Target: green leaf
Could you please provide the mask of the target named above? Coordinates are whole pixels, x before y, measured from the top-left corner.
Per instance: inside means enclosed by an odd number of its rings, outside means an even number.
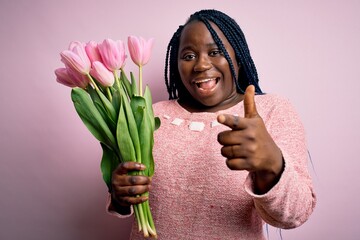
[[[115,90],[119,90],[120,89],[120,85],[121,85],[119,80],[122,80],[118,78],[115,78],[114,85],[113,83],[112,89]]]
[[[161,121],[159,117],[155,117],[154,119],[155,123],[155,129],[153,130],[156,130],[160,127],[161,123]]]
[[[119,114],[118,119],[116,134],[117,141],[119,150],[120,150],[120,154],[123,161],[136,161],[136,157],[135,148],[131,138],[125,113],[123,99],[120,104]]]
[[[106,109],[107,113],[111,119],[115,122],[116,122],[117,118],[116,112],[113,106],[109,100],[107,98],[100,90],[96,89],[96,93],[97,93],[100,99],[103,104],[104,108]]]
[[[100,98],[97,93],[93,88],[89,87],[88,90],[89,93],[95,106],[101,115],[104,120],[105,120],[111,131],[111,132],[115,132],[116,130],[116,120],[113,120],[108,114]]]
[[[142,163],[146,165],[146,170],[144,171],[145,175],[150,176],[152,176],[154,172],[154,161],[152,151],[154,143],[153,134],[153,130],[151,126],[151,122],[148,114],[144,113],[143,118],[140,125],[139,134],[141,148],[142,162]]]
[[[120,98],[120,94],[119,90],[113,90],[112,99],[112,103],[113,107],[115,110],[116,111],[116,115],[118,116],[120,107],[120,103],[121,99]]]
[[[102,158],[100,166],[102,174],[103,179],[107,186],[110,191],[111,187],[111,184],[112,172],[115,170],[119,163],[120,162],[117,155],[116,155],[114,151],[113,151],[104,144],[102,142],[101,145],[103,152]]]
[[[136,114],[140,115],[135,117],[138,123],[140,117],[142,117],[141,121],[138,125],[139,136],[141,148],[142,162],[148,167],[145,171],[145,175],[152,176],[154,172],[154,165],[153,152],[152,154],[154,143],[154,132],[160,125],[160,118],[154,118],[154,115],[152,105],[152,99],[150,89],[146,85],[143,97],[133,97],[132,101],[136,100],[132,107],[135,114],[134,109],[137,109]]]
[[[148,176],[152,176],[154,172],[154,161],[152,153],[153,145],[154,144],[153,135],[154,129],[153,124],[154,118],[150,116],[152,112],[152,106],[147,103],[150,102],[151,104],[151,99],[148,94],[144,94],[144,97],[138,96],[134,96],[131,100],[131,106],[137,123],[139,135],[142,163],[147,167],[143,174]],[[149,108],[150,105],[150,110]]]
[[[120,79],[122,84],[125,86],[125,89],[128,97],[131,97],[133,94],[132,88],[131,84],[126,75],[124,72],[125,71],[121,71]]]
[[[120,89],[121,101],[125,112],[127,123],[127,125],[131,139],[134,145],[136,156],[136,160],[141,163],[141,154],[139,137],[137,125],[134,116],[129,102],[127,98],[123,89],[123,88]]]
[[[115,133],[116,129],[116,122],[115,122],[108,116],[106,111],[104,107],[101,102],[95,101],[94,100],[94,105],[97,109],[101,115],[103,119],[104,119],[112,133]]]
[[[145,87],[144,96],[146,104],[146,111],[148,115],[149,119],[151,123],[152,130],[154,131],[155,129],[155,124],[154,115],[152,107],[152,98],[150,90],[148,86]]]
[[[93,75],[92,78],[95,82],[97,86],[100,90],[100,91],[105,92],[105,88],[107,87],[102,86],[102,85]]]
[[[114,85],[107,88],[109,88],[112,95],[113,95],[116,90],[118,90],[114,87],[116,83],[115,81],[114,84]]]
[[[134,76],[132,72],[130,72],[131,80],[131,84],[133,96],[134,95],[136,96],[139,95],[137,86],[135,77]]]
[[[130,105],[132,109],[133,114],[137,125],[138,130],[140,129],[140,125],[143,118],[144,111],[146,106],[146,103],[144,98],[140,96],[133,96],[131,100]]]
[[[79,88],[73,88],[71,92],[71,97],[77,112],[80,117],[85,125],[95,138],[102,142],[111,148],[116,148],[116,140],[113,135],[111,131],[99,112],[93,103],[87,92],[83,89]]]
[[[144,95],[144,99],[145,97],[146,103],[147,111],[151,120],[153,128],[154,131],[158,129],[160,127],[161,123],[160,118],[158,117],[154,117],[154,114],[152,106],[152,97],[150,89],[147,85],[145,88]]]

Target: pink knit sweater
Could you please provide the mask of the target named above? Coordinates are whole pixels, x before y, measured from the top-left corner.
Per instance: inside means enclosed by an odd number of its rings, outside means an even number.
[[[225,160],[220,151],[221,146],[217,141],[217,134],[229,128],[216,122],[216,116],[221,113],[244,115],[242,102],[228,109],[214,113],[191,113],[182,108],[176,101],[165,101],[154,104],[155,115],[161,118],[161,126],[155,133],[154,157],[156,166],[150,193],[150,203],[159,240],[183,240],[239,239],[265,239],[263,232],[264,221],[276,227],[283,228],[294,228],[305,222],[314,209],[316,200],[311,181],[307,168],[307,150],[303,126],[298,116],[289,102],[277,96],[268,94],[255,97],[257,109],[272,137],[282,151],[285,161],[285,169],[279,181],[270,191],[263,195],[254,194],[252,188],[253,183],[247,171],[233,171],[227,168]],[[136,223],[134,223],[131,239],[143,239],[142,233],[138,234]],[[201,128],[196,130],[190,130],[195,126]]]

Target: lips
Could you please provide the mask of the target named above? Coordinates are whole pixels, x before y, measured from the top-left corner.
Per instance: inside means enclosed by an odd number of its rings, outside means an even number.
[[[200,89],[198,90],[206,91],[210,91],[215,88],[217,83],[218,83],[219,79],[217,78],[207,78],[205,79],[201,79],[195,80],[193,83]]]

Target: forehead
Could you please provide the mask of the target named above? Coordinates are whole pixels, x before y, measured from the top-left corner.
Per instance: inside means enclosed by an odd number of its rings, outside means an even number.
[[[180,41],[180,45],[189,44],[209,44],[214,43],[214,40],[211,34],[204,23],[200,21],[194,20],[196,21],[189,22],[184,28],[181,34]],[[210,23],[210,24],[217,34],[221,40],[225,45],[229,45],[229,44],[226,38],[222,32],[218,27],[217,25],[211,22]]]

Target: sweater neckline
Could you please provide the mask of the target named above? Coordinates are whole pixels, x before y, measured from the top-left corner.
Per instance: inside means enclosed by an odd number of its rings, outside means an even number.
[[[175,105],[179,108],[181,112],[189,116],[216,116],[222,114],[228,114],[243,115],[241,114],[240,114],[242,109],[243,109],[243,101],[242,101],[237,104],[226,109],[221,110],[214,112],[191,112],[182,107],[178,102],[177,98],[176,100],[174,100]],[[239,109],[239,104],[241,104],[240,107]],[[240,112],[236,112],[236,111],[240,111]]]

